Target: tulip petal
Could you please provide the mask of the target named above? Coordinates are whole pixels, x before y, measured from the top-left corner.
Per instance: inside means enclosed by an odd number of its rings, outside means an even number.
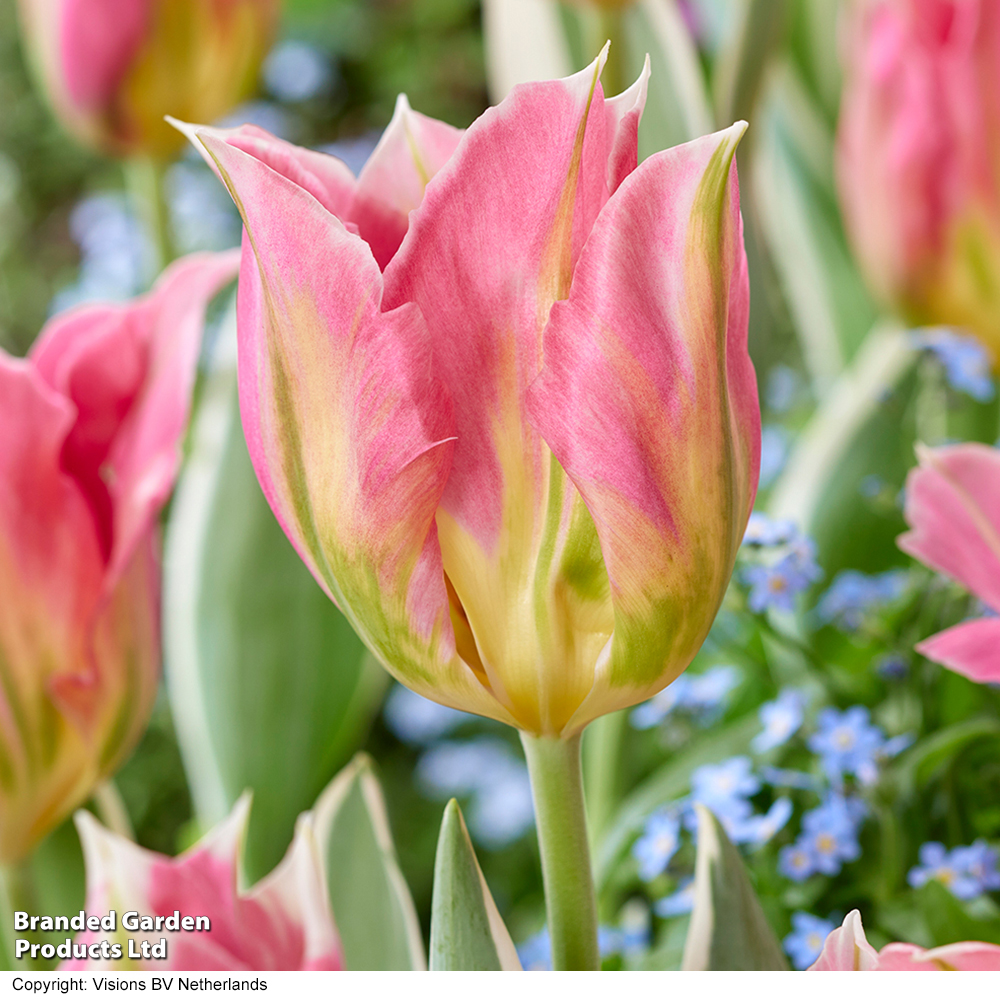
[[[844,920],[842,926],[831,932],[825,943],[821,954],[814,964],[810,966],[808,971],[872,971],[878,968],[878,954],[867,941],[862,925],[859,911],[853,909]]]
[[[300,968],[310,970],[337,970],[343,967],[340,942],[333,922],[313,816],[306,812],[297,821],[294,840],[284,859],[274,871],[253,888],[246,898],[255,901],[268,910],[283,914],[287,921],[286,928],[295,928],[304,933]]]
[[[397,250],[407,230],[409,212],[420,204],[427,184],[454,153],[463,131],[411,110],[404,94],[399,96],[393,118],[357,179],[339,158],[290,144],[253,125],[245,125],[231,130],[196,126],[168,118],[200,151],[204,149],[198,134],[226,143],[254,157],[314,196],[320,204],[368,242],[381,269],[385,267]],[[214,159],[207,157],[210,167],[224,180]]]
[[[115,516],[115,539],[108,571],[108,586],[112,586],[129,559],[139,539],[149,531],[159,511],[169,495],[181,461],[181,446],[191,401],[206,309],[212,297],[237,276],[240,255],[234,251],[221,254],[197,254],[180,259],[164,272],[150,296],[141,301],[132,321],[145,325],[147,361],[143,390],[117,435],[108,455],[111,484],[110,488]]]
[[[941,971],[941,967],[933,963],[928,963],[922,960],[926,954],[926,950],[915,945],[904,943],[892,943],[882,948],[878,955],[878,963],[876,971]]]
[[[236,251],[220,254],[197,254],[182,258],[165,271],[151,295],[125,306],[85,306],[57,318],[44,329],[29,358],[48,383],[76,405],[77,415],[63,450],[62,463],[82,487],[91,505],[109,564],[104,590],[108,594],[169,494],[180,462],[180,447],[192,394],[206,306],[219,289],[237,275],[239,256]]]
[[[357,225],[361,236],[368,242],[380,267],[384,269],[398,249],[407,231],[409,212],[421,204],[426,186],[453,154],[463,134],[461,130],[413,111],[404,94],[399,94],[393,117],[358,178],[357,188],[348,219]]]
[[[610,635],[611,617],[607,585],[590,516],[524,412],[525,395],[542,364],[541,335],[553,302],[568,295],[574,268],[597,215],[634,158],[635,129],[644,94],[644,80],[609,108],[598,81],[605,53],[590,68],[567,79],[516,87],[501,105],[484,113],[471,127],[411,218],[409,232],[386,270],[386,307],[414,301],[428,320],[436,369],[452,394],[458,438],[452,468],[437,515],[445,571],[448,577],[459,652],[484,673],[496,697],[528,732],[558,734],[592,685],[594,661]]]
[[[607,117],[607,130],[612,139],[608,159],[607,182],[609,193],[614,194],[624,179],[638,166],[638,130],[646,100],[650,70],[650,58],[647,53],[640,76],[630,88],[616,96],[605,100],[604,106]]]
[[[179,858],[169,858],[144,849],[102,827],[88,812],[75,814],[87,868],[87,910],[94,913],[135,910],[139,915],[171,917],[177,910],[183,916],[208,918],[209,928],[195,933],[171,929],[130,931],[131,938],[155,944],[167,938],[167,959],[141,963],[144,967],[183,971],[341,969],[339,942],[327,899],[311,814],[304,814],[297,825],[295,838],[280,866],[246,894],[239,891],[237,883],[239,860],[249,818],[250,796],[244,793],[227,818]],[[63,969],[119,968],[121,962],[74,958]],[[77,937],[77,943],[90,943],[100,938],[102,932],[87,931]]]
[[[151,11],[147,0],[67,0],[63,3],[58,28],[60,57],[69,98],[82,109],[95,110],[110,103],[127,72],[148,31]]]
[[[297,551],[361,637],[391,672],[412,688],[442,701],[507,719],[478,678],[457,658],[433,517],[450,468],[454,426],[447,392],[432,374],[429,338],[420,310],[411,305],[382,312],[382,275],[365,241],[350,232],[309,193],[260,160],[203,129],[196,138],[217,167],[242,214],[245,232],[238,301],[240,407],[250,454],[266,497]]]
[[[917,644],[915,650],[934,662],[939,663],[977,683],[1000,683],[1000,618],[989,617],[962,623],[939,633]]]
[[[109,486],[107,458],[116,434],[142,388],[147,358],[144,332],[140,324],[132,323],[126,306],[101,304],[84,306],[57,317],[43,329],[29,356],[36,369],[52,388],[76,406],[76,416],[63,447],[59,463],[76,481],[90,505],[104,558],[109,558],[114,538],[114,515]],[[108,357],[115,357],[114,366],[108,364]]]
[[[257,126],[246,124],[235,128],[225,129],[189,124],[167,116],[167,121],[186,136],[205,159],[208,165],[225,184],[226,180],[218,164],[212,156],[206,154],[200,135],[230,145],[257,159],[310,194],[332,214],[344,220],[354,196],[355,179],[349,168],[335,156],[297,146],[273,135]]]
[[[885,946],[878,954],[878,971],[1000,971],[1000,946],[980,942],[970,941],[951,944],[931,949],[924,949],[911,944],[895,943]]]
[[[939,966],[943,970],[968,971],[1000,971],[1000,945],[975,941],[966,941],[926,950],[921,957],[921,961]]]
[[[1000,450],[981,444],[970,443],[938,448],[918,447],[920,466],[909,473],[906,486],[905,518],[913,530],[898,538],[900,548],[933,568],[951,576],[993,609],[1000,610]]]
[[[85,671],[88,664],[86,635],[101,589],[104,565],[88,505],[72,479],[60,469],[59,456],[73,418],[71,405],[51,390],[27,361],[15,360],[0,351],[0,484],[0,615],[0,795],[0,861],[19,857],[47,830],[71,792],[83,796],[94,777],[92,768],[77,766],[87,753],[80,739],[53,704],[47,686],[57,671]],[[52,762],[52,747],[65,741],[77,751]]]
[[[625,181],[599,217],[578,264],[568,301],[555,305],[544,339],[545,367],[529,392],[529,413],[540,432],[583,497],[594,521],[610,577],[614,611],[614,639],[599,663],[595,687],[570,724],[578,729],[600,714],[643,700],[681,673],[701,645],[725,591],[755,495],[759,463],[760,431],[755,374],[747,352],[748,290],[734,152],[746,124],[742,124],[650,157]]]

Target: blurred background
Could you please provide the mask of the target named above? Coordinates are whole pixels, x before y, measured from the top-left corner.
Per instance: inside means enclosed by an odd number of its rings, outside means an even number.
[[[848,240],[835,181],[834,148],[841,94],[841,5],[834,0],[641,0],[623,13],[585,4],[549,4],[547,24],[561,38],[542,70],[580,68],[612,37],[605,87],[613,92],[633,81],[649,49],[654,71],[640,146],[644,155],[745,117],[751,124],[739,160],[752,293],[751,344],[765,417],[759,512],[716,626],[689,672],[651,702],[593,725],[584,744],[606,967],[677,968],[687,927],[694,856],[690,803],[710,803],[743,850],[762,903],[793,964],[801,967],[847,910],[861,906],[870,940],[936,944],[965,938],[1000,942],[996,840],[1000,826],[1000,697],[914,654],[914,642],[981,609],[969,594],[900,553],[903,488],[915,441],[996,440],[1000,425],[990,356],[978,340],[878,302]],[[167,611],[167,679],[146,735],[115,779],[139,844],[171,855],[192,844],[249,784],[257,794],[246,863],[254,880],[277,863],[291,837],[292,823],[358,748],[372,754],[384,787],[399,858],[427,936],[434,852],[444,801],[455,794],[463,805],[484,872],[527,968],[545,966],[544,910],[526,769],[514,731],[434,705],[389,682],[370,661],[284,541],[254,481],[236,421],[218,455],[208,505],[186,501],[183,480],[166,522],[166,595],[180,611]],[[421,112],[465,128],[526,69],[510,54],[501,0],[485,11],[473,0],[286,0],[253,97],[226,115],[224,124],[253,122],[290,141],[332,152],[358,172],[388,122],[399,91]],[[149,288],[160,252],[118,162],[85,150],[64,133],[31,80],[13,0],[0,0],[0,345],[22,356],[47,318],[82,301],[126,299]],[[162,172],[169,242],[177,253],[239,245],[240,222],[227,194],[194,152],[184,152]],[[68,821],[41,845],[32,863],[50,912],[72,912],[82,904],[83,874],[75,832]],[[211,346],[225,338],[226,298],[214,307],[202,365],[201,399],[236,413],[230,371]],[[209,732],[184,717],[193,686],[213,693]],[[203,550],[181,553],[178,537],[199,524]]]

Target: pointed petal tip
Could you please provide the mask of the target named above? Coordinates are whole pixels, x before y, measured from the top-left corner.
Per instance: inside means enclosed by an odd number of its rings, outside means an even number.
[[[77,809],[73,815],[74,824],[78,832],[81,842],[86,843],[88,839],[100,834],[100,831],[104,829],[100,823],[90,811],[85,809]]]
[[[730,136],[730,140],[734,147],[738,145],[750,125],[746,120],[741,119],[736,121],[726,129],[721,132]]]
[[[165,115],[164,119],[168,124],[181,133],[193,144],[197,147],[199,143],[197,133],[201,126],[194,123],[189,123],[169,115]]]

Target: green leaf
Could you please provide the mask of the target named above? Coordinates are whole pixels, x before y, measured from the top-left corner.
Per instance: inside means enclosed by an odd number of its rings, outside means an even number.
[[[846,243],[833,184],[833,135],[790,64],[784,63],[770,76],[756,119],[751,177],[752,192],[762,227],[814,385],[822,394],[860,347],[877,314]]]
[[[790,49],[797,66],[822,108],[824,114],[831,122],[836,119],[841,90],[842,80],[837,48],[831,41],[837,37],[839,0],[798,0],[790,12],[791,16]]]
[[[739,120],[751,120],[766,67],[773,51],[783,34],[786,12],[786,0],[741,0],[738,27],[730,36],[727,45],[717,58],[714,85],[717,122],[721,128]]]
[[[917,892],[918,906],[925,919],[934,947],[964,941],[980,941],[1000,945],[1000,921],[977,919],[967,912],[962,903],[944,886],[936,880],[931,880]]]
[[[983,739],[1000,740],[1000,722],[990,717],[980,717],[962,721],[925,737],[907,751],[885,771],[881,781],[888,787],[896,789],[896,794],[902,798],[910,798],[926,785],[937,770],[946,766],[971,744]]]
[[[641,71],[647,52],[650,59],[651,76],[639,134],[639,161],[651,154],[713,131],[713,121],[705,81],[696,49],[675,0],[640,0],[622,11],[620,38],[611,40],[622,47],[623,85],[630,85]]]
[[[207,378],[191,436],[190,454],[178,487],[167,528],[164,574],[164,651],[168,693],[199,825],[206,830],[224,817],[244,789],[253,789],[254,803],[245,856],[248,878],[255,881],[279,862],[291,840],[296,820],[362,743],[384,689],[385,675],[370,659],[346,620],[314,581],[274,517],[258,485],[243,438],[236,387],[234,318],[230,315],[219,336],[214,369]]]
[[[694,891],[694,902],[682,966],[685,971],[783,971],[788,969],[787,961],[759,903],[738,850],[731,843],[718,820],[705,806],[698,804],[695,808],[698,819],[698,846]]]
[[[316,833],[325,865],[331,906],[341,938],[347,968],[355,971],[422,970],[426,968],[421,932],[414,905],[397,860],[382,792],[369,757],[360,753],[326,788],[315,807]]]
[[[483,0],[483,27],[488,85],[492,100],[498,104],[515,85],[529,81],[560,78],[571,74],[571,57],[558,8],[551,0]],[[584,65],[597,55],[594,51]]]
[[[452,799],[445,808],[436,852],[430,935],[430,971],[520,971],[521,967],[514,945],[498,911],[478,863],[461,811],[456,800]]]
[[[594,858],[595,880],[599,892],[605,888],[619,859],[652,812],[665,803],[687,793],[691,771],[703,764],[714,763],[745,751],[750,739],[760,731],[760,723],[755,712],[696,738],[688,748],[669,760],[633,790],[620,806],[596,848]]]
[[[906,527],[893,498],[884,511],[876,511],[859,486],[867,476],[876,476],[896,492],[913,462],[914,424],[907,416],[906,403],[912,395],[915,354],[899,327],[875,327],[852,363],[835,382],[798,439],[783,474],[774,487],[768,507],[773,516],[791,518],[816,540],[819,551],[818,560],[830,580],[839,569],[847,567],[873,572],[906,561],[895,545],[895,537]]]

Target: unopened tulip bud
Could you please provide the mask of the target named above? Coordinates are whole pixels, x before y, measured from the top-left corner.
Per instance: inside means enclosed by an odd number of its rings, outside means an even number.
[[[258,71],[275,29],[279,0],[20,0],[24,35],[37,72],[51,104],[64,126],[84,143],[103,152],[122,157],[141,155],[162,159],[172,157],[181,146],[178,135],[163,122],[165,114],[210,121],[224,115],[254,90]]]
[[[26,360],[0,353],[0,840],[0,863],[16,861],[91,794],[96,784],[119,766],[143,732],[151,709],[159,674],[159,514],[176,477],[197,362],[205,307],[215,292],[235,275],[238,254],[187,257],[173,266],[150,295],[123,305],[87,305],[56,317],[44,329]]]
[[[1000,58],[1000,5],[992,2],[945,0],[855,0],[847,5],[843,38],[844,85],[837,139],[838,185],[847,229],[869,283],[881,298],[914,324],[962,326],[978,336],[1000,362],[1000,107],[996,71]]]

